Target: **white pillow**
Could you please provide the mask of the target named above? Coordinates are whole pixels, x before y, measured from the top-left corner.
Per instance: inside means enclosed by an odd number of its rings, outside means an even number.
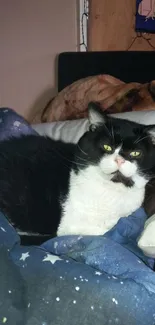
[[[65,142],[77,143],[80,138],[85,132],[88,128],[89,122],[88,124],[88,119],[78,119],[80,120],[64,121],[57,122],[45,123],[31,126],[41,135],[46,135],[53,139],[58,140],[62,140]]]
[[[64,141],[65,142],[77,143],[81,136],[85,133],[88,128],[89,122],[88,124],[88,119],[78,119],[80,120],[65,121],[46,123],[39,124],[33,125],[31,126],[41,135],[46,135],[52,138],[57,140],[59,139]],[[155,111],[133,111],[131,112],[119,113],[115,114],[111,114],[112,116],[120,118],[126,119],[137,122],[143,124],[149,125],[150,124],[155,124]]]
[[[138,241],[138,245],[141,250],[142,248],[143,253],[148,256],[151,257],[155,258],[155,215],[154,215],[151,217],[146,221],[144,229]]]

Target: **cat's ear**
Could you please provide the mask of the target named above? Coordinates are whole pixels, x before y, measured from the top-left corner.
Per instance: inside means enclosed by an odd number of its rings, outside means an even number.
[[[153,144],[155,144],[155,125],[150,125],[146,127],[145,126],[145,131],[147,131],[147,132],[150,136],[152,140]]]
[[[88,118],[89,122],[90,130],[94,131],[98,126],[106,123],[106,116],[101,110],[100,106],[97,104],[93,102],[90,102],[88,105]]]

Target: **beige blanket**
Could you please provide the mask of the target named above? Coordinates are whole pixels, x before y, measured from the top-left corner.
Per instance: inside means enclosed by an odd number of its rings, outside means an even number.
[[[155,81],[144,84],[134,82],[130,83],[126,83],[109,75],[98,75],[81,79],[75,82],[64,89],[55,97],[48,103],[44,109],[37,114],[31,123],[37,123],[57,121],[69,120],[82,118],[87,117],[87,112],[88,102],[93,101],[99,103],[103,111],[107,110],[107,113],[113,113],[129,111],[136,110],[155,110]]]

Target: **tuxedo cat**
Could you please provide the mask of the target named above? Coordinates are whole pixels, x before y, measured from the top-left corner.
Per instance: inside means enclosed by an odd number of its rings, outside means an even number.
[[[143,204],[146,184],[155,174],[155,126],[145,126],[129,121],[107,116],[100,111],[96,104],[89,103],[89,115],[90,129],[82,136],[77,145],[54,140],[38,135],[21,136],[21,138],[11,138],[0,143],[0,208],[21,235],[25,233],[30,236],[39,234],[52,236],[57,235],[101,235],[113,227],[121,217],[129,215]]]

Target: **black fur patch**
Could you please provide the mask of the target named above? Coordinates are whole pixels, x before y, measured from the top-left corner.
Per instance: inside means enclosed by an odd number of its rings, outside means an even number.
[[[133,180],[131,178],[127,178],[123,176],[120,172],[116,172],[113,177],[112,180],[113,182],[118,183],[122,183],[127,187],[132,187],[134,184]]]

